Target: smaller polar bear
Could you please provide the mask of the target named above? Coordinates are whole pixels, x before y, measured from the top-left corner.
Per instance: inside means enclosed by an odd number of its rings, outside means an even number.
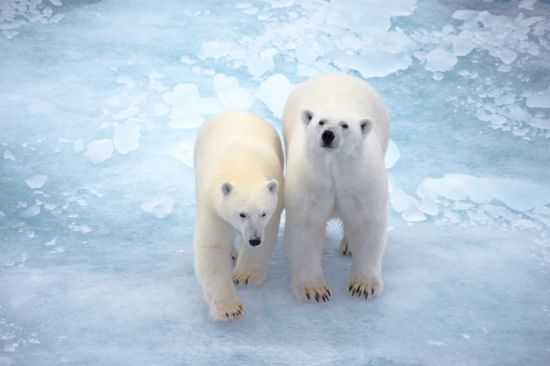
[[[244,111],[227,111],[214,116],[201,128],[195,144],[194,157],[197,209],[194,237],[194,253],[195,271],[213,319],[226,321],[238,318],[243,314],[244,308],[237,294],[234,284],[259,284],[265,280],[270,255],[276,243],[281,212],[283,207],[283,155],[280,139],[276,131],[269,123],[255,115]],[[237,231],[241,237],[240,252],[232,275],[231,271],[232,259],[235,255],[234,242]]]
[[[325,227],[329,218],[336,217],[342,219],[344,236],[340,250],[343,255],[352,254],[351,274],[347,288],[352,295],[367,298],[373,295],[379,295],[383,292],[382,259],[386,243],[386,231],[388,191],[384,157],[388,143],[390,128],[389,114],[377,92],[364,81],[346,74],[337,73],[315,77],[297,86],[290,95],[285,108],[283,119],[284,136],[287,159],[287,170],[285,186],[286,223],[285,228],[285,245],[292,267],[291,286],[296,297],[303,300],[328,301],[331,294],[325,281],[321,265],[322,252],[325,240]]]

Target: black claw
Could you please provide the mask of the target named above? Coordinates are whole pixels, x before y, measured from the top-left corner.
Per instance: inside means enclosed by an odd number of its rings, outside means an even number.
[[[353,286],[351,283],[348,288],[348,291],[352,292],[351,291],[353,287]]]
[[[310,295],[308,291],[306,291],[306,296],[309,301],[310,299]]]
[[[239,309],[242,310],[243,310],[243,306],[241,305],[239,305]]]
[[[239,280],[238,279],[234,279],[234,282],[237,286],[239,284]]]
[[[374,293],[374,288],[372,288],[371,291],[371,295],[375,294]]]
[[[319,294],[317,293],[315,293],[315,299],[318,303],[319,301]]]
[[[247,287],[249,280],[247,277],[245,280],[245,284]]]
[[[331,293],[329,289],[327,287],[326,291],[328,295],[329,298],[331,295]]]
[[[226,314],[226,318],[229,318],[229,315],[226,311],[225,316]]]

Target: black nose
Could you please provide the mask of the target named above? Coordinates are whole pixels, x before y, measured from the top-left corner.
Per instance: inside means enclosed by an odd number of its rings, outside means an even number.
[[[329,144],[334,140],[335,136],[332,130],[325,130],[322,134],[322,139],[323,143],[328,144]]]
[[[260,245],[261,241],[261,239],[253,239],[249,240],[250,245],[252,246],[256,246]]]

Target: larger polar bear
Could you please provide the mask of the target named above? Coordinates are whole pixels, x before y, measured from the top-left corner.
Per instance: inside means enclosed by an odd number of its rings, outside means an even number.
[[[214,116],[201,128],[195,144],[194,159],[197,208],[194,237],[194,255],[195,271],[212,317],[217,320],[232,320],[243,314],[244,308],[237,294],[234,284],[257,284],[264,281],[270,255],[276,242],[283,202],[283,157],[280,139],[276,131],[269,123],[253,114],[243,111],[228,111]],[[232,275],[231,268],[235,237],[238,232],[241,237],[240,252]]]
[[[306,300],[325,301],[329,300],[331,293],[325,281],[321,264],[326,224],[330,218],[337,217],[342,220],[344,237],[341,243],[342,254],[352,253],[352,266],[347,288],[352,295],[367,298],[373,295],[379,295],[383,292],[382,259],[386,243],[386,231],[388,191],[384,157],[388,143],[390,128],[390,118],[381,98],[367,82],[342,72],[314,77],[297,86],[290,95],[284,111],[283,126],[287,158],[287,170],[285,186],[286,223],[285,228],[285,245],[292,267],[291,286],[296,297]]]

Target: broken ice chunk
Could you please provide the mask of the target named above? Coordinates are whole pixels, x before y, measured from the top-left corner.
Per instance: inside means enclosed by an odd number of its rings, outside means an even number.
[[[33,217],[39,215],[41,210],[39,205],[34,205],[28,208],[19,215],[24,218],[28,218]]]
[[[266,104],[275,117],[281,118],[285,102],[293,87],[293,85],[283,74],[275,74],[271,76],[261,84],[257,92],[257,97],[265,104]]]
[[[238,80],[234,77],[228,77],[223,74],[217,74],[214,78],[214,88],[218,97],[218,98],[223,105],[228,108],[247,109],[253,104],[254,98],[247,90],[239,86]]]
[[[532,108],[550,108],[550,89],[545,91],[533,94],[528,96],[526,102],[527,107]]]
[[[161,219],[167,216],[172,212],[173,208],[173,201],[172,197],[167,195],[163,195],[158,198],[156,198],[146,201],[144,201],[141,205],[142,210],[146,212],[150,213],[157,217]]]
[[[389,143],[387,151],[385,157],[385,164],[387,169],[389,169],[393,167],[399,159],[400,157],[400,151],[398,147],[393,140],[390,140]]]
[[[138,148],[139,144],[140,134],[140,126],[136,124],[132,123],[128,123],[123,125],[116,125],[113,136],[114,146],[117,151],[122,154],[126,154]]]
[[[103,139],[101,140],[97,140],[93,141],[87,145],[87,149],[85,155],[87,157],[91,160],[93,164],[98,164],[108,159],[112,156],[113,150],[113,141],[109,139]]]
[[[457,57],[453,54],[441,48],[437,48],[432,50],[426,54],[426,64],[425,66],[426,70],[434,72],[444,72],[449,71],[453,69],[457,62]]]
[[[15,161],[16,159],[12,153],[8,150],[5,150],[3,154],[4,159],[7,160]]]
[[[29,188],[34,189],[39,189],[46,183],[48,179],[48,175],[39,174],[38,175],[34,175],[29,178],[28,177],[25,181]]]

